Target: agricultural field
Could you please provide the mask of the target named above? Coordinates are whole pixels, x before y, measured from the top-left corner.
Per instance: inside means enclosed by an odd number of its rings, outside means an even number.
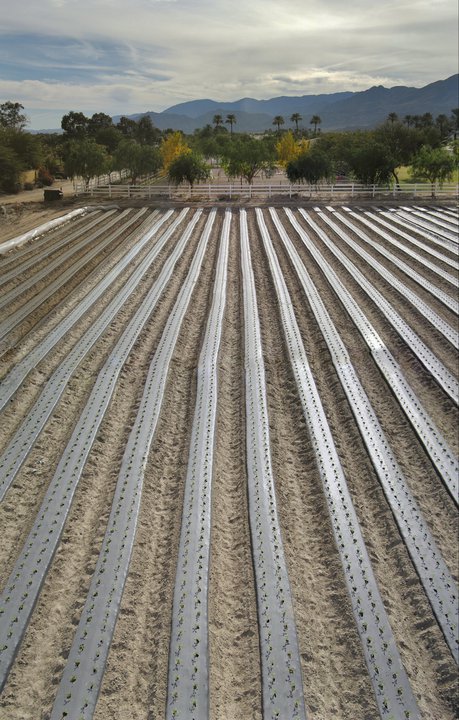
[[[433,204],[406,208],[385,206],[101,208],[69,218],[0,256],[0,404],[2,423],[0,454],[0,720],[378,720],[452,720],[457,717],[458,609],[458,415],[458,213],[454,207]]]

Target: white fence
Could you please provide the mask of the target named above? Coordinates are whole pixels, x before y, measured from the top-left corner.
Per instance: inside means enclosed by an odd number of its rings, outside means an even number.
[[[459,198],[459,184],[453,184],[404,184],[399,187],[336,183],[338,184],[312,186],[299,184],[295,185],[285,184],[254,184],[227,183],[223,184],[199,184],[192,188],[188,185],[150,185],[110,184],[94,186],[87,188],[80,184],[75,185],[76,195],[102,196],[112,198],[139,198],[215,200],[236,200],[244,198],[261,197],[273,198],[277,196],[308,199],[321,198],[401,198],[433,197],[438,198]]]

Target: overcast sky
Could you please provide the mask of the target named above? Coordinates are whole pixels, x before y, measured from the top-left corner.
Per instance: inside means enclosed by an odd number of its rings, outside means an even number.
[[[281,95],[299,95],[364,90],[374,85],[406,85],[420,87],[458,72],[457,24],[458,20],[457,0],[229,0],[21,0],[15,3],[0,0],[0,101],[20,101],[25,107],[32,129],[60,127],[61,115],[71,110],[93,113],[126,114],[165,109],[176,103],[193,99],[235,100],[244,97],[264,99]]]

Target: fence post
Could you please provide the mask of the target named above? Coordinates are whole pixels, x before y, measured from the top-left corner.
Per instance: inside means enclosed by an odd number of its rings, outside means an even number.
[[[231,200],[232,197],[232,185],[230,182],[229,189],[229,196]]]
[[[109,189],[109,198],[113,197],[112,196],[111,188],[111,184],[108,185]]]

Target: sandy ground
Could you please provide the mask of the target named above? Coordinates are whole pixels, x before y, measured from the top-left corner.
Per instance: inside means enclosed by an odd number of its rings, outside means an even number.
[[[376,720],[379,716],[358,635],[321,484],[288,357],[273,284],[253,209],[248,209],[249,231],[265,357],[272,457],[285,555],[293,598],[303,675],[305,700],[310,720]],[[189,441],[195,401],[196,368],[210,302],[223,215],[220,209],[171,365],[160,421],[149,456],[134,550],[95,716],[96,720],[159,720],[165,713],[170,622]],[[151,359],[190,265],[207,217],[205,210],[149,323],[145,326],[128,359],[86,465],[60,543],[0,701],[0,720],[44,720],[48,718],[94,569],[110,509],[121,460]],[[211,720],[262,720],[260,663],[256,600],[247,505],[247,480],[245,455],[243,315],[238,213],[234,209],[230,243],[227,301],[219,365],[219,396],[212,510],[212,539],[209,602],[210,689]],[[390,622],[424,720],[454,720],[457,712],[456,668],[388,506],[330,358],[327,347],[266,210],[264,214],[295,309],[302,337],[345,473]],[[33,522],[51,477],[104,361],[163,266],[179,236],[176,232],[117,316],[78,367],[0,507],[0,579],[4,585]],[[457,581],[457,516],[455,507],[398,403],[388,390],[363,341],[317,265],[292,231],[291,235],[350,354],[361,381],[444,558]],[[134,242],[127,230],[16,328],[0,361],[2,377],[74,308]],[[398,361],[411,385],[457,453],[457,408],[430,377],[380,313],[309,230],[313,240],[345,282]],[[50,375],[123,284],[127,270],[27,377],[2,415],[1,452],[22,422]],[[86,216],[0,259],[0,270],[11,272],[32,255],[37,262],[1,288],[0,296],[16,286],[17,294],[6,311],[11,313],[74,262],[79,254],[24,294],[20,286],[48,261],[64,251],[52,248],[70,229],[85,228],[90,220]],[[457,354],[450,345],[379,276],[366,268],[367,275],[452,372],[457,371]],[[57,212],[42,206],[23,210],[0,226],[0,241],[40,223]],[[458,318],[400,272],[399,276],[453,326]],[[453,287],[414,262],[418,271],[453,296]],[[352,259],[363,271],[365,262],[353,255]]]
[[[39,202],[44,200],[44,188],[34,188],[33,190],[21,191],[15,194],[0,194],[0,205],[29,203],[30,202]],[[65,198],[74,194],[74,190],[73,181],[69,180],[63,180],[59,181],[55,181],[51,188],[52,189],[62,189]]]

